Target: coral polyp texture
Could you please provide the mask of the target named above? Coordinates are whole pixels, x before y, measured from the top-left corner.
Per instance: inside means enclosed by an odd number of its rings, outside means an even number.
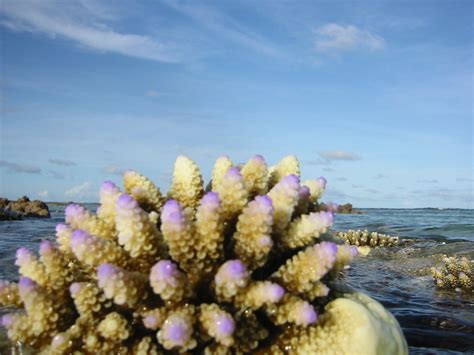
[[[300,165],[295,156],[289,156],[270,168],[262,156],[256,155],[245,164],[235,165],[226,155],[217,160],[206,189],[199,168],[190,158],[182,156],[177,158],[170,193],[162,194],[152,181],[137,172],[127,171],[124,175],[124,191],[108,180],[100,188],[100,206],[95,213],[73,203],[66,208],[65,224],[56,226],[56,242],[42,241],[38,255],[25,248],[18,249],[16,260],[20,276],[19,282],[0,281],[0,304],[14,310],[3,316],[1,322],[13,343],[20,343],[42,354],[151,354],[174,353],[217,354],[326,354],[375,354],[380,353],[407,354],[407,346],[396,319],[378,303],[364,295],[342,291],[336,279],[357,254],[357,248],[337,241],[327,233],[334,220],[334,212],[320,211],[318,201],[326,186],[326,178],[300,181]]]
[[[347,230],[349,231],[337,233],[337,236],[342,239],[345,243],[350,245],[354,245],[358,247],[367,246],[372,248],[377,247],[389,246],[390,247],[399,244],[400,240],[398,236],[393,236],[387,235],[380,233],[374,232],[370,232],[367,230]]]
[[[433,267],[431,270],[432,275],[436,283],[436,286],[442,289],[450,289],[458,291],[464,291],[474,293],[474,262],[465,257],[449,257],[445,256],[443,260],[444,265],[440,267]]]

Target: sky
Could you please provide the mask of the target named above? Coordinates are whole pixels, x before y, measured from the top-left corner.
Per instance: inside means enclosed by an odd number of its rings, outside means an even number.
[[[200,165],[205,180],[209,179],[215,159],[226,154],[236,163],[244,162],[256,154],[262,154],[271,166],[290,153],[299,157],[303,179],[325,176],[329,182],[323,201],[349,202],[358,207],[414,208],[427,207],[474,208],[473,185],[473,33],[474,1],[297,1],[239,0],[232,1],[4,0],[0,1],[0,196],[15,199],[23,195],[48,201],[97,201],[99,188],[104,179],[121,184],[121,173],[132,168],[151,178],[164,192],[168,189],[175,158],[183,153]]]

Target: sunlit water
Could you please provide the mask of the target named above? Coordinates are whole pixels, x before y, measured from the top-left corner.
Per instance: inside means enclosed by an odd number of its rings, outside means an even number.
[[[338,215],[334,226],[335,230],[358,229],[366,229],[392,235],[398,235],[407,240],[403,245],[392,248],[377,249],[367,257],[360,257],[347,272],[344,280],[354,288],[362,290],[383,304],[396,316],[402,327],[410,347],[410,352],[414,354],[450,354],[474,352],[474,296],[469,294],[437,290],[427,271],[430,267],[440,262],[440,255],[464,255],[474,260],[474,210],[448,209],[444,210],[430,209],[366,209],[362,215]],[[26,246],[36,251],[42,238],[54,239],[55,225],[64,221],[64,206],[50,206],[52,219],[28,219],[21,221],[8,221],[0,222],[0,279],[17,280],[17,271],[14,265],[15,251],[19,246]],[[93,210],[97,207],[91,204],[88,208]]]

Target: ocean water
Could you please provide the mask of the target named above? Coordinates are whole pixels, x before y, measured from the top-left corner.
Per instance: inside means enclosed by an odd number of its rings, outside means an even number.
[[[368,257],[359,257],[351,266],[344,277],[344,281],[352,287],[367,293],[380,302],[393,313],[401,325],[410,348],[410,354],[457,354],[474,352],[474,295],[437,290],[429,274],[428,268],[440,262],[441,255],[462,255],[474,260],[474,210],[450,209],[364,209],[362,215],[337,215],[333,230],[362,229],[403,237],[404,243],[397,247],[376,249]],[[50,206],[52,219],[28,219],[21,221],[8,221],[0,222],[0,279],[17,280],[17,272],[14,262],[16,249],[24,245],[36,251],[41,239],[54,239],[55,225],[64,221],[64,206]],[[94,210],[98,205],[88,205],[89,210]]]

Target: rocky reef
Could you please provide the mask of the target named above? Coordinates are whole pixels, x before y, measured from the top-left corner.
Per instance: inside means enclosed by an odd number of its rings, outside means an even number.
[[[324,211],[330,211],[335,212],[341,214],[363,214],[363,212],[359,210],[353,208],[353,205],[350,203],[341,204],[337,205],[329,203],[320,203],[319,206],[319,210]]]
[[[243,165],[235,165],[226,155],[216,160],[207,192],[198,166],[187,157],[179,156],[175,163],[172,186],[165,196],[152,181],[135,171],[127,171],[123,178],[124,191],[108,180],[100,188],[100,206],[95,214],[74,203],[65,209],[65,223],[56,227],[56,242],[42,241],[37,255],[26,248],[17,249],[16,261],[20,276],[19,282],[0,281],[0,304],[16,309],[3,316],[1,322],[12,342],[24,344],[41,354],[97,353],[102,354],[152,354],[175,353],[218,354],[408,354],[407,345],[396,319],[377,302],[365,295],[346,289],[338,279],[346,266],[357,254],[357,248],[339,242],[327,233],[333,221],[333,212],[319,211],[317,202],[326,187],[326,179],[321,178],[300,182],[300,162],[292,155],[269,168],[263,157],[256,155]]]
[[[16,201],[12,201],[5,198],[0,198],[0,220],[7,220],[20,219],[23,217],[27,217],[50,218],[50,213],[48,207],[44,202],[37,200],[31,201],[27,196],[23,196]]]
[[[445,256],[443,259],[443,265],[438,267],[431,267],[431,273],[432,275],[437,287],[443,289],[449,289],[457,291],[464,291],[474,293],[474,284],[473,261],[465,257],[452,257]]]

